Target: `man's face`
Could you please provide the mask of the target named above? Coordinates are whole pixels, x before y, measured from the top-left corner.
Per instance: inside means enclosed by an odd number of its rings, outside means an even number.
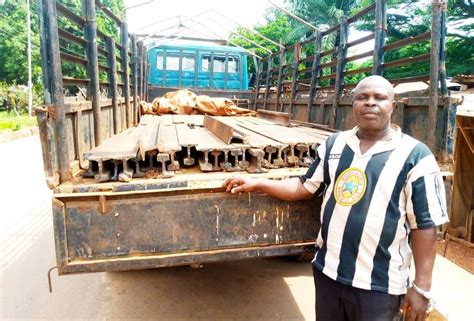
[[[374,81],[368,81],[363,84],[354,92],[353,99],[353,115],[357,123],[361,129],[376,130],[386,129],[390,125],[390,118],[394,108],[393,96],[385,84],[381,84]]]

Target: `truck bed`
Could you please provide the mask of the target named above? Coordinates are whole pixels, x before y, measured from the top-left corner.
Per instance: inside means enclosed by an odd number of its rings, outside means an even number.
[[[225,193],[221,187],[224,179],[237,175],[279,180],[304,175],[317,147],[332,132],[306,127],[290,127],[255,118],[241,121],[242,127],[232,125],[232,117],[224,119],[215,118],[207,128],[193,117],[176,117],[177,125],[166,116],[161,124],[156,117],[143,120],[141,128],[130,129],[105,141],[102,145],[90,151],[84,156],[91,165],[88,170],[79,170],[72,180],[55,187],[53,195],[53,212],[58,269],[60,274],[139,269],[166,266],[284,255],[296,255],[314,251],[314,243],[319,227],[319,214],[320,196],[308,201],[296,202],[281,201],[264,194],[246,193],[237,195]],[[201,135],[178,135],[181,125]],[[161,155],[169,160],[160,165],[157,161]],[[242,142],[230,142],[234,137],[241,135]],[[189,154],[187,147],[189,142],[195,142]],[[129,179],[125,181],[122,174],[128,170]],[[203,162],[211,153],[217,157]],[[189,128],[186,122],[195,122]],[[148,125],[160,123],[156,128]],[[163,130],[166,125],[165,135],[160,135]],[[232,132],[224,132],[231,127]]]

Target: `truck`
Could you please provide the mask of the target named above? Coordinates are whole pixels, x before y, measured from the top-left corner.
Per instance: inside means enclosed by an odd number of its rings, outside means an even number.
[[[240,99],[250,98],[252,93],[248,88],[248,75],[247,54],[245,50],[237,47],[205,43],[189,42],[190,43],[166,44],[152,44],[148,46],[147,57],[149,66],[148,84],[150,97],[156,97],[161,96],[172,89],[187,88],[197,93],[217,97],[227,97],[232,99],[234,95]]]
[[[83,0],[82,17],[78,8],[69,8],[55,0],[40,0],[38,5],[40,18],[43,77],[45,92],[44,105],[36,109],[40,132],[46,180],[53,192],[52,202],[57,268],[60,275],[106,271],[120,271],[275,256],[300,255],[315,252],[314,244],[319,228],[319,209],[322,199],[320,195],[306,201],[286,202],[258,193],[234,195],[226,193],[221,188],[223,180],[237,173],[224,167],[216,171],[203,172],[178,159],[166,166],[174,156],[158,150],[147,163],[139,155],[141,150],[132,149],[132,154],[113,159],[115,174],[130,173],[131,179],[111,181],[111,173],[104,182],[86,177],[88,171],[100,177],[105,163],[86,157],[106,144],[113,155],[125,150],[133,130],[143,124],[144,116],[140,114],[139,100],[153,100],[152,87],[167,90],[176,84],[162,74],[161,82],[151,65],[162,66],[155,59],[165,49],[154,48],[149,50],[134,34],[129,34],[127,25],[98,0]],[[350,17],[342,17],[339,24],[311,36],[301,42],[286,46],[259,61],[255,88],[251,91],[249,107],[263,117],[259,121],[271,120],[280,124],[282,130],[266,133],[272,139],[296,128],[304,131],[313,130],[327,136],[335,131],[348,129],[355,124],[351,114],[351,90],[356,84],[348,82],[348,75],[382,74],[386,69],[420,62],[429,64],[429,73],[409,78],[389,79],[397,87],[406,83],[429,82],[428,88],[396,92],[397,107],[392,119],[405,132],[427,143],[433,150],[441,165],[449,164],[454,127],[452,111],[457,105],[446,90],[444,60],[445,14],[443,6],[433,6],[433,29],[411,38],[387,43],[387,1],[378,0],[373,4]],[[292,153],[285,152],[283,161],[294,165],[289,167],[270,166],[258,173],[242,171],[238,174],[276,179],[303,176],[308,168],[293,153],[299,146],[291,145]],[[384,54],[414,43],[430,42],[430,51],[415,57],[384,61]],[[375,12],[374,31],[360,38],[348,41],[350,26]],[[271,153],[264,144],[252,147],[252,153],[239,154],[261,162]],[[354,70],[348,70],[348,62],[362,58],[372,59],[372,66]],[[367,52],[351,54],[349,48],[375,39],[374,49]],[[162,161],[162,167],[156,169],[160,175],[148,178],[142,172],[145,167],[153,167],[153,160]],[[248,92],[241,81],[238,88],[223,84],[222,91],[228,88],[249,98]],[[98,30],[96,17],[106,18],[113,26],[107,30]],[[173,164],[179,167],[174,176],[162,175]],[[85,77],[69,76],[75,68],[83,68]],[[179,48],[178,57],[194,52],[195,48]],[[219,85],[217,71],[210,70],[210,77]],[[337,36],[339,43],[331,43],[324,39]],[[177,83],[185,86],[186,74]],[[311,150],[303,145],[302,154]],[[120,30],[118,36],[109,30]],[[270,154],[269,163],[276,164]],[[216,165],[223,157],[216,156]],[[216,124],[218,130],[227,126]]]

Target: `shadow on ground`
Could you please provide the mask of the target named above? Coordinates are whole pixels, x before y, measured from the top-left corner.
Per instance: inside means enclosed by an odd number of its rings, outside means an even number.
[[[158,320],[303,320],[314,319],[313,305],[314,291],[307,293],[312,287],[312,274],[309,262],[297,262],[283,258],[275,258],[208,264],[200,268],[192,268],[187,266],[137,271],[106,273],[107,292],[110,300],[106,314],[108,318],[138,319],[151,318]]]

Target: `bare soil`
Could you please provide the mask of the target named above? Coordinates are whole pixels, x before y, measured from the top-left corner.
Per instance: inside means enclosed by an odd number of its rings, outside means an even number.
[[[460,267],[464,269],[474,275],[474,248],[470,248],[453,240],[450,240],[447,249],[445,257]],[[443,255],[446,245],[446,240],[441,240],[437,242],[437,254]]]
[[[448,244],[447,249],[445,253],[446,244],[446,240],[442,239],[437,242],[437,253],[440,255],[444,255],[449,260],[474,275],[474,248],[470,248],[465,245],[452,240]],[[427,319],[427,321],[447,321],[447,319],[435,309],[430,314]]]

